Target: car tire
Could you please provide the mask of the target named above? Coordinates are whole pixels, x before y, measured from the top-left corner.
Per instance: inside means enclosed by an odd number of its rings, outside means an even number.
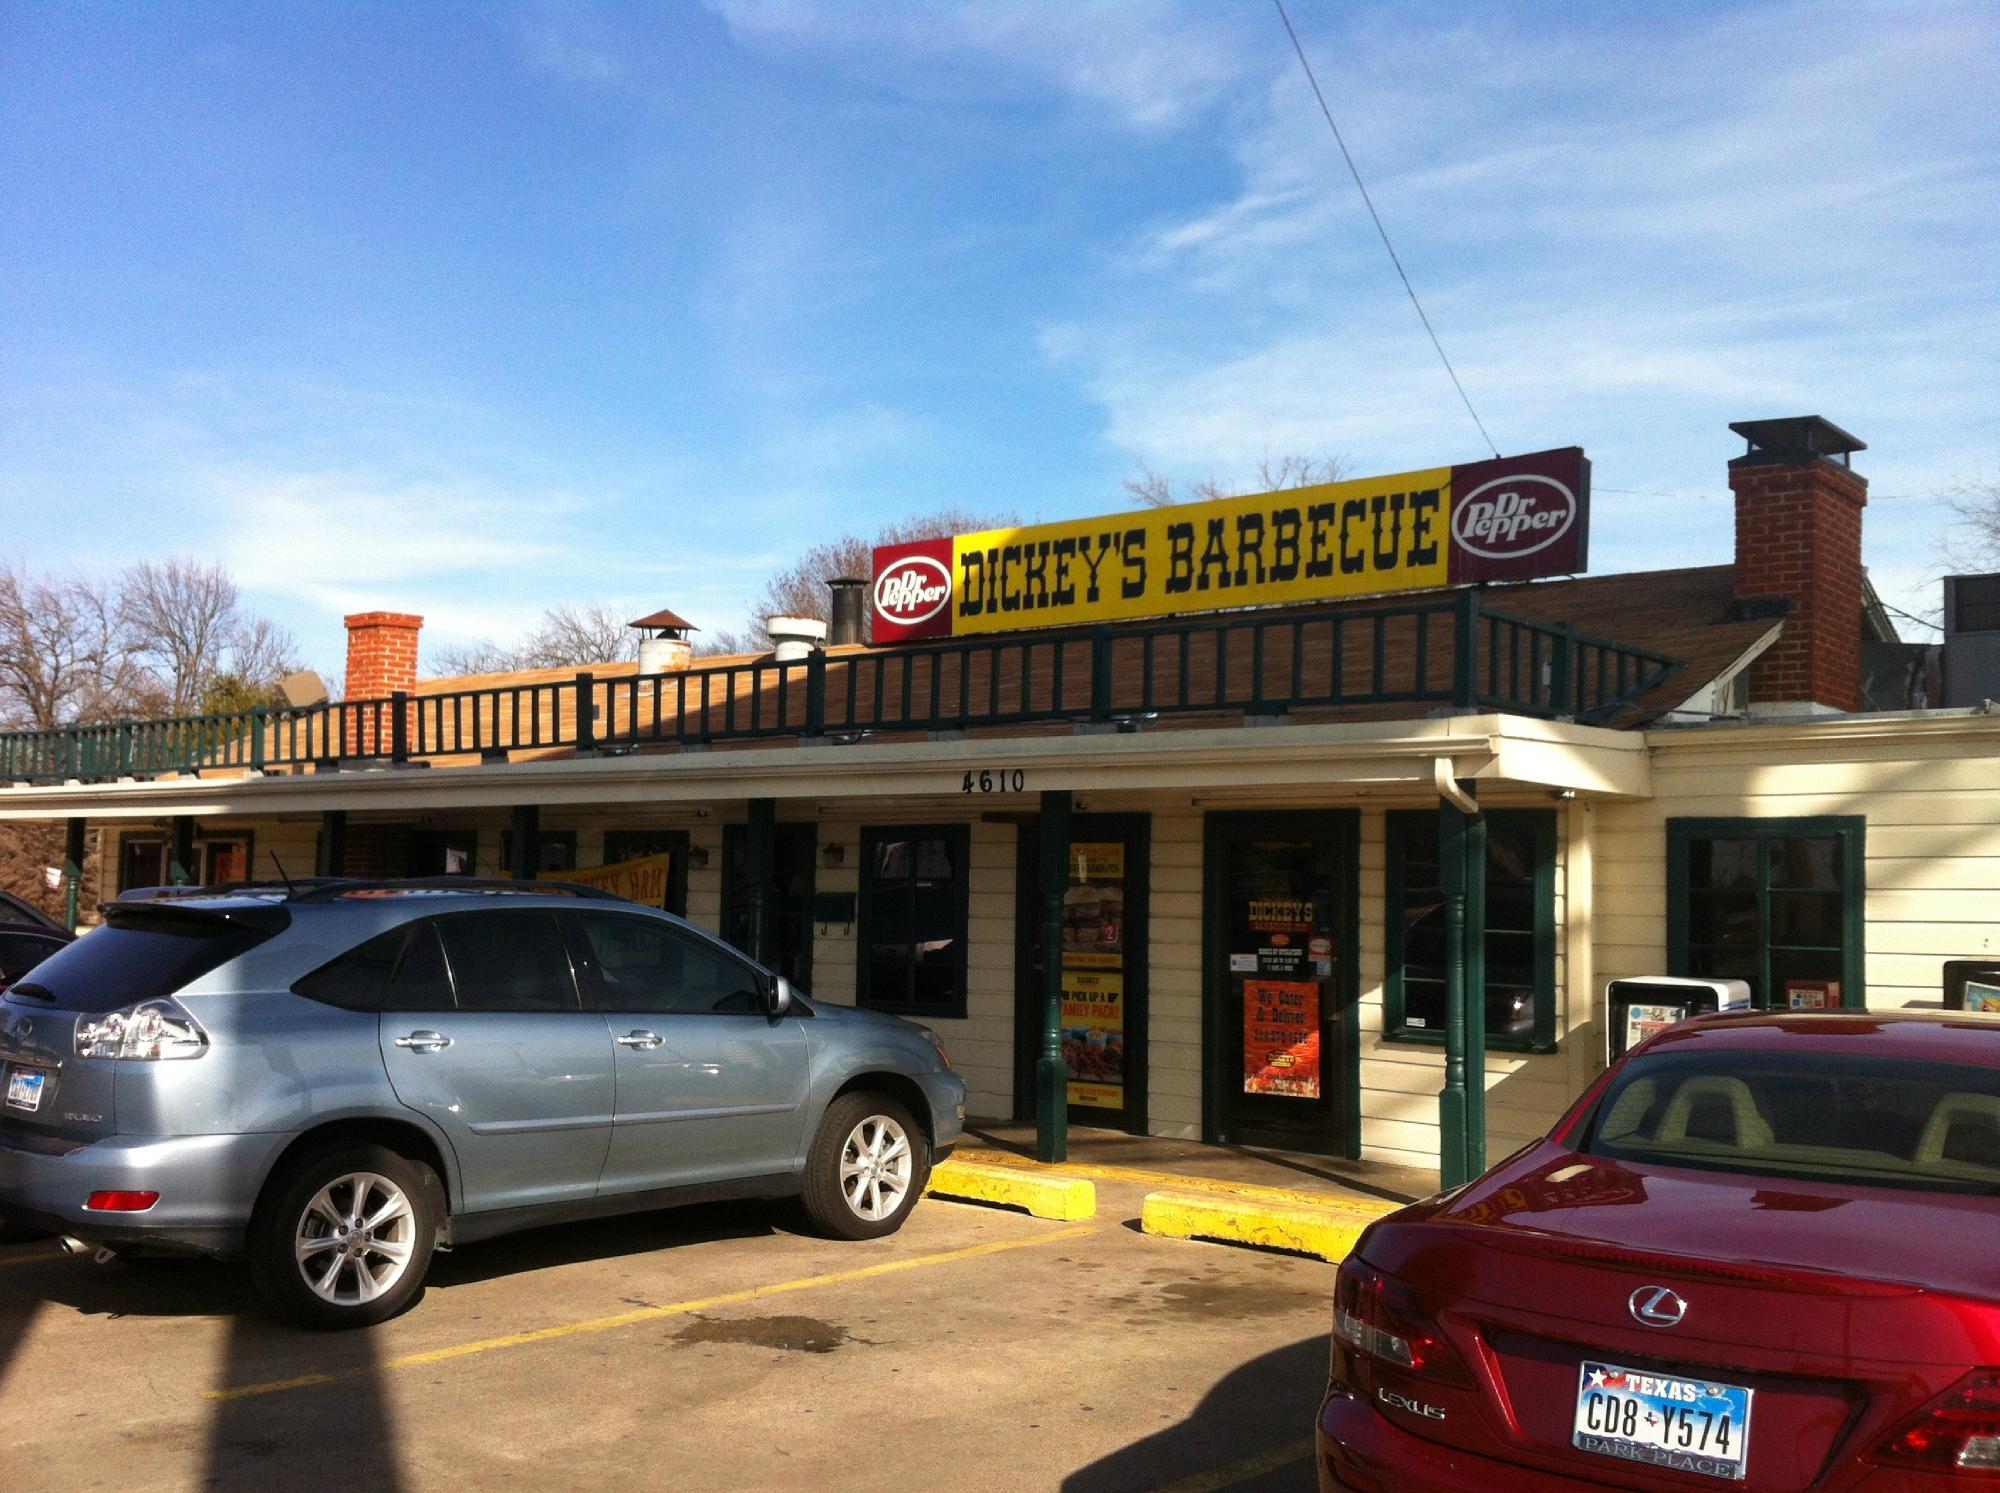
[[[421,1293],[443,1214],[442,1187],[432,1169],[375,1144],[344,1144],[303,1155],[271,1179],[255,1215],[249,1241],[250,1273],[260,1295],[277,1314],[311,1327],[340,1329],[380,1324],[407,1309]]]
[[[828,1237],[851,1240],[883,1237],[899,1229],[927,1186],[930,1170],[929,1142],[905,1106],[884,1094],[855,1092],[840,1096],[826,1109],[807,1160],[800,1203],[812,1229]]]

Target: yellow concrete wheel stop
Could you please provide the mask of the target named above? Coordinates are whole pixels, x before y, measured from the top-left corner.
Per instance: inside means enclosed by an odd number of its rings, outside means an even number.
[[[947,1159],[933,1169],[927,1191],[945,1198],[1021,1208],[1034,1217],[1066,1221],[1094,1218],[1096,1211],[1095,1185],[1087,1179],[1018,1168]]]
[[[1167,1237],[1240,1244],[1300,1252],[1338,1263],[1350,1252],[1362,1231],[1377,1217],[1394,1210],[1392,1206],[1375,1207],[1341,1200],[1319,1201],[1306,1198],[1290,1201],[1212,1193],[1158,1191],[1145,1196],[1140,1224],[1145,1233]]]

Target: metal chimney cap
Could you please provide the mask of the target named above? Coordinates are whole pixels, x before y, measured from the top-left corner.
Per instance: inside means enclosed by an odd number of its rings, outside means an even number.
[[[1868,449],[1865,443],[1821,416],[1811,415],[1773,419],[1731,422],[1728,428],[1747,439],[1747,453],[1731,462],[1731,467],[1804,463],[1821,458],[1839,458],[1842,465],[1852,465],[1847,459],[1853,452]]]
[[[670,610],[663,609],[645,617],[628,622],[627,626],[634,629],[648,629],[675,630],[683,632],[698,630],[695,626]]]

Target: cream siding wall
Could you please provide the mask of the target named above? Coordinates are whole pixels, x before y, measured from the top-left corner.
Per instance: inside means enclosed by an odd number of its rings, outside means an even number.
[[[1152,813],[1149,912],[1148,1120],[1151,1133],[1178,1139],[1200,1140],[1202,1123],[1202,921],[1204,822],[1201,813],[1184,808]]]
[[[1666,972],[1666,820],[1672,817],[1862,815],[1866,820],[1866,1001],[1879,1009],[1938,1003],[1943,960],[1995,955],[2000,897],[2000,718],[1952,716],[1878,723],[1882,729],[1862,736],[1844,724],[1806,725],[1781,733],[1768,728],[1659,732],[1652,735],[1654,799],[1599,807],[1597,991],[1610,979]]]

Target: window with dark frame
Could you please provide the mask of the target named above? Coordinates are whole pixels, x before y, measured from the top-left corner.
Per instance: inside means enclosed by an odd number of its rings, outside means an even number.
[[[1746,981],[1754,1007],[1812,1009],[1864,1005],[1865,818],[1859,815],[1778,819],[1669,819],[1668,824],[1668,947],[1670,972],[1682,976]]]
[[[1556,814],[1549,810],[1494,809],[1483,813],[1487,850],[1483,968],[1487,1046],[1536,1052],[1555,1050],[1555,911]],[[1444,902],[1439,883],[1438,813],[1430,809],[1386,814],[1387,847],[1384,1033],[1389,1039],[1442,1044],[1445,1033],[1446,934]],[[1470,976],[1481,973],[1468,958]]]
[[[870,1009],[941,1018],[966,1016],[966,950],[967,940],[969,829],[964,825],[864,827],[861,838],[861,882],[858,937],[857,1004]]]

